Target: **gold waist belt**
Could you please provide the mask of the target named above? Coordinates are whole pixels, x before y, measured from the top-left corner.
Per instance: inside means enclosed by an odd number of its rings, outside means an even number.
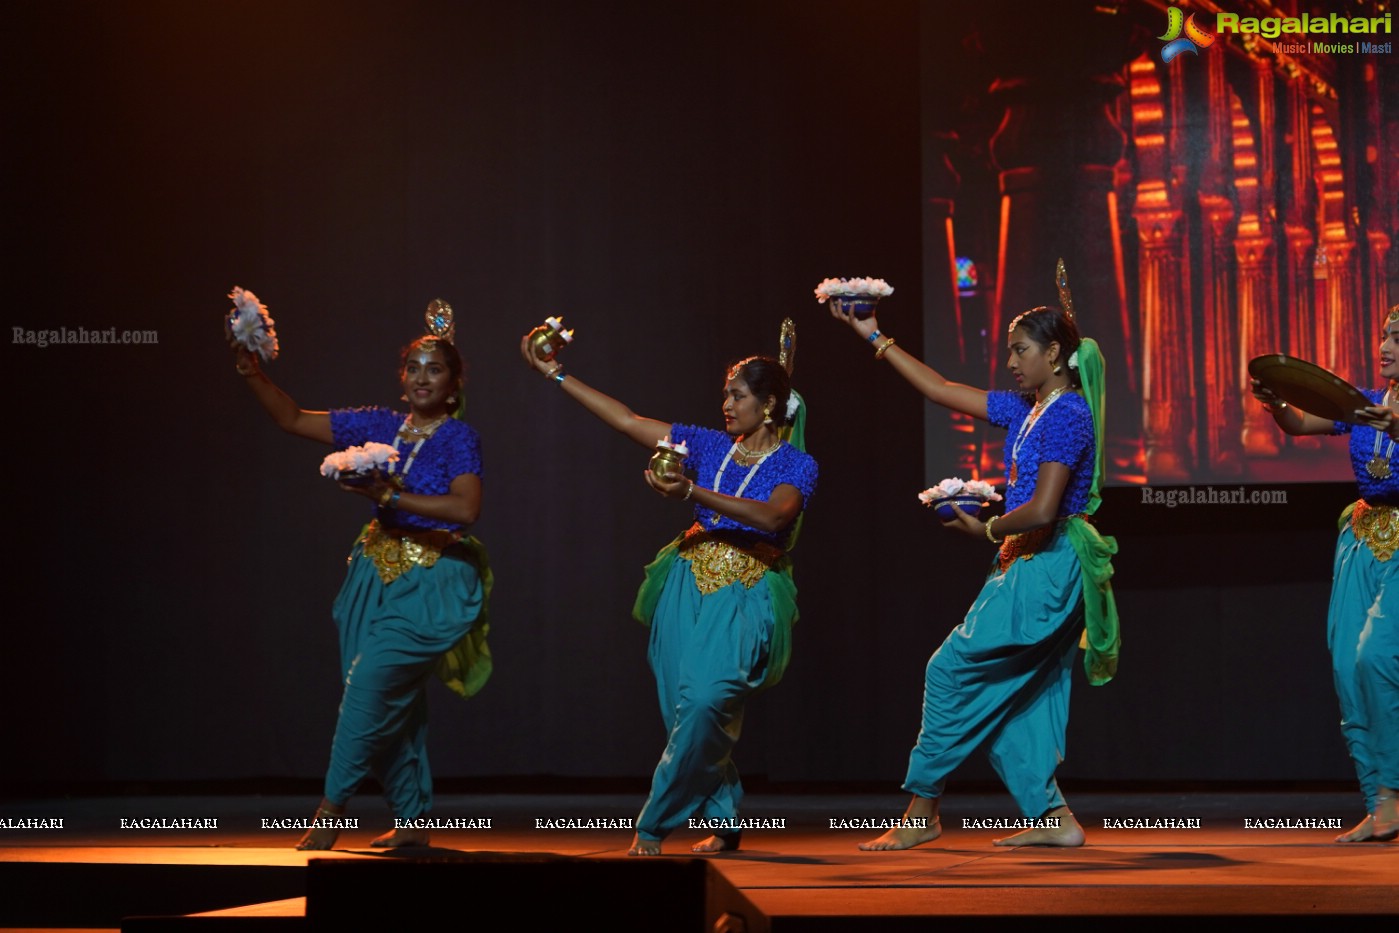
[[[446,549],[460,541],[458,533],[442,530],[411,531],[400,529],[383,529],[376,520],[368,525],[357,543],[363,543],[363,554],[372,560],[383,582],[389,584],[414,566],[433,567]]]
[[[698,589],[703,595],[713,593],[737,581],[749,589],[756,585],[771,568],[781,560],[783,553],[777,546],[761,542],[739,546],[723,538],[711,535],[697,523],[686,532],[678,550],[680,555],[688,560]]]
[[[1000,572],[1004,573],[1018,558],[1028,560],[1045,548],[1056,529],[1057,523],[1022,533],[1009,535],[1002,541],[998,554],[998,565]]]
[[[1351,515],[1350,523],[1354,536],[1369,547],[1376,559],[1382,562],[1387,562],[1399,547],[1399,506],[1371,505],[1361,499],[1356,503]]]

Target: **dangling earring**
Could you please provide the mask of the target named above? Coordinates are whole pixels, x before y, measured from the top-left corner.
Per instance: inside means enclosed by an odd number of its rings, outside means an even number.
[[[772,407],[771,402],[764,407],[764,425],[772,425],[773,421],[771,417]]]
[[[1056,362],[1053,367],[1052,371],[1054,375],[1059,375],[1062,371],[1062,366]]]
[[[408,401],[408,397],[407,397],[406,393],[402,395],[401,394],[400,400],[406,402]]]
[[[448,408],[456,408],[457,400],[455,395],[449,397],[446,401]]]

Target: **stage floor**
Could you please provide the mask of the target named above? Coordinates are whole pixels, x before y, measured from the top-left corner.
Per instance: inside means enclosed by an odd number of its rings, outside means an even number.
[[[1333,837],[1363,816],[1356,793],[1132,794],[1076,794],[1071,802],[1089,840],[1083,848],[1001,848],[991,842],[1014,831],[1012,803],[1003,795],[949,796],[944,803],[941,839],[901,852],[861,852],[855,844],[879,834],[879,828],[849,828],[899,816],[904,799],[895,795],[749,795],[743,816],[760,824],[745,830],[742,851],[708,857],[719,872],[782,929],[820,920],[822,929],[867,928],[874,918],[988,917],[1032,914],[1063,917],[1252,915],[1307,917],[1354,915],[1399,918],[1399,843],[1334,844]],[[151,797],[38,800],[0,805],[0,873],[6,864],[259,866],[297,869],[313,857],[363,860],[500,855],[559,856],[625,862],[632,832],[622,826],[641,801],[631,796],[470,795],[439,797],[433,819],[476,828],[433,829],[431,848],[386,852],[367,845],[391,821],[379,802],[358,802],[348,815],[360,819],[331,852],[303,853],[291,848],[301,832],[276,821],[306,818],[315,801],[288,797]],[[301,898],[282,898],[223,913],[292,916],[305,912]],[[709,833],[700,828],[680,830],[667,841],[664,858],[692,857],[689,846]],[[62,819],[62,828],[21,828],[24,821]],[[58,909],[41,924],[64,925]]]

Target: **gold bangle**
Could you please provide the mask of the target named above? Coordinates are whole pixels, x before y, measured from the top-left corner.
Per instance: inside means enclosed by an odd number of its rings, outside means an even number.
[[[245,367],[235,363],[235,370],[240,376],[247,377],[257,374],[259,370],[256,365]]]
[[[686,493],[682,499],[682,501],[689,501],[693,494],[696,483],[694,481],[690,481]]]
[[[391,486],[387,486],[378,499],[378,505],[382,508],[387,508],[396,490]]]
[[[889,338],[875,351],[875,359],[878,360],[882,359],[886,351],[896,343],[895,338]]]
[[[996,515],[988,518],[984,525],[985,535],[990,542],[997,545],[1002,543],[995,538],[992,528],[994,523],[1002,516]]]

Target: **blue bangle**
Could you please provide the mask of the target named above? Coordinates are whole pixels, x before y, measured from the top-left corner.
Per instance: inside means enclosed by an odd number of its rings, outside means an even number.
[[[395,489],[385,507],[389,509],[396,509],[403,491]]]
[[[883,336],[881,332],[877,328],[867,337],[867,341],[872,344],[876,342],[879,338]]]
[[[552,377],[554,381],[561,386],[563,382],[566,377],[566,373],[560,371]]]

